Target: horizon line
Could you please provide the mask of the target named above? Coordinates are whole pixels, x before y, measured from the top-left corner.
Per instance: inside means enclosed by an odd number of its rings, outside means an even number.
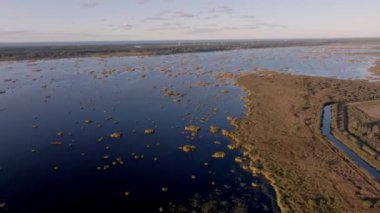
[[[353,39],[351,40],[360,39],[380,39],[380,36],[370,36],[366,37],[325,37],[309,38],[305,37],[295,38],[263,38],[241,39],[188,39],[160,39],[126,40],[79,40],[63,41],[65,40],[57,41],[48,41],[50,40],[42,41],[0,41],[0,44],[12,44],[35,43],[81,43],[102,42],[106,43],[111,42],[162,42],[178,42],[201,41],[249,41],[272,40],[348,40]]]

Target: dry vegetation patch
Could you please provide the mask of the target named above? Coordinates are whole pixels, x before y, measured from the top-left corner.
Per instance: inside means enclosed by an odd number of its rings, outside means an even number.
[[[350,102],[380,99],[380,84],[363,81],[340,80],[318,77],[297,76],[270,72],[262,72],[258,74],[244,74],[236,78],[237,84],[245,89],[249,95],[245,98],[247,109],[246,117],[235,123],[236,131],[224,134],[234,139],[236,146],[240,146],[251,159],[252,170],[261,171],[268,179],[272,181],[277,193],[279,205],[284,212],[378,212],[380,208],[380,190],[379,183],[370,178],[350,160],[321,136],[320,126],[323,104],[327,102]]]

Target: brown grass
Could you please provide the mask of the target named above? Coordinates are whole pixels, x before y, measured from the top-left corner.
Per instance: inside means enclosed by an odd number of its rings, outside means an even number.
[[[370,71],[376,75],[380,75],[380,59],[376,61],[374,66],[369,69]]]
[[[379,183],[370,178],[350,160],[321,136],[320,125],[323,104],[332,101],[337,102],[341,101],[348,102],[380,99],[380,84],[361,81],[340,80],[317,77],[296,76],[267,72],[258,74],[248,74],[237,77],[237,84],[244,88],[248,95],[245,99],[247,108],[247,113],[245,118],[235,122],[236,130],[228,135],[243,149],[255,166],[259,164],[261,168],[251,168],[255,170],[261,170],[274,186],[277,193],[279,205],[284,212],[378,212],[380,208],[380,190]]]
[[[363,112],[367,114],[369,116],[374,119],[380,119],[380,101],[372,101],[370,102],[362,102],[351,104],[354,106],[355,106]]]

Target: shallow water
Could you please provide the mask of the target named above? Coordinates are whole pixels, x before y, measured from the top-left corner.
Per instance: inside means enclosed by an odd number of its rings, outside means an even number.
[[[324,136],[346,154],[357,164],[364,169],[372,176],[376,179],[380,181],[380,172],[376,170],[376,169],[372,167],[359,156],[354,152],[352,151],[335,137],[331,134],[331,112],[332,108],[331,105],[328,105],[324,107],[323,112],[322,131]]]
[[[367,70],[373,60],[369,57],[352,62],[353,56],[344,55],[347,50],[330,47],[301,47],[184,54],[166,56],[64,59],[30,62],[0,62],[0,69],[0,100],[0,201],[6,202],[6,211],[11,212],[59,212],[103,210],[117,212],[133,211],[144,212],[157,212],[160,207],[167,211],[213,209],[218,212],[235,210],[253,212],[277,212],[273,189],[260,177],[253,177],[234,162],[234,158],[240,155],[240,151],[229,151],[226,146],[230,142],[219,134],[211,134],[208,130],[211,124],[226,129],[231,129],[226,116],[243,117],[244,107],[240,97],[244,96],[243,92],[228,81],[217,81],[214,74],[226,72],[236,73],[263,68],[280,70],[284,72],[323,76],[335,76],[339,78],[369,78]],[[199,125],[203,129],[193,138],[182,130],[187,124]],[[195,152],[185,153],[177,148],[186,144],[194,144],[197,148]],[[164,94],[163,88],[185,95],[182,97],[169,97]],[[227,152],[225,159],[214,159],[210,156],[217,151]],[[122,139],[112,139],[108,136],[115,131],[123,133]],[[157,130],[153,135],[144,135],[144,130],[150,128]],[[205,86],[197,86],[199,81],[210,83]],[[62,141],[61,145],[50,144],[57,140]],[[92,124],[85,123],[85,119],[92,119]],[[64,133],[63,137],[56,136],[59,131]],[[117,158],[121,158],[124,164],[118,164]],[[259,187],[253,188],[251,182],[257,183]],[[110,165],[109,169],[103,170],[104,165]],[[163,192],[162,187],[167,187],[169,191]],[[97,142],[100,137],[106,138],[101,142]],[[112,166],[114,160],[118,165]]]

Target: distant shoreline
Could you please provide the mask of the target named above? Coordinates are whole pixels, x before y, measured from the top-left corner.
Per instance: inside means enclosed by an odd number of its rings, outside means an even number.
[[[241,40],[189,41],[147,41],[125,42],[80,42],[26,43],[12,44],[0,43],[0,61],[38,60],[45,59],[56,59],[82,57],[98,57],[131,56],[167,55],[185,53],[223,51],[242,49],[269,48],[307,46],[316,46],[332,44],[351,44],[359,42],[371,44],[375,42],[379,43],[380,39],[296,39],[292,40]]]
[[[31,41],[15,42],[0,42],[0,48],[7,47],[15,47],[52,46],[75,46],[92,45],[96,46],[103,45],[141,45],[168,44],[166,45],[182,43],[183,44],[189,44],[212,43],[231,43],[254,42],[281,41],[316,41],[323,42],[321,41],[338,42],[380,42],[380,37],[362,37],[364,38],[356,37],[348,37],[346,38],[278,38],[266,39],[262,38],[258,39],[217,39],[183,40],[133,40],[105,41],[43,41],[35,42]]]

